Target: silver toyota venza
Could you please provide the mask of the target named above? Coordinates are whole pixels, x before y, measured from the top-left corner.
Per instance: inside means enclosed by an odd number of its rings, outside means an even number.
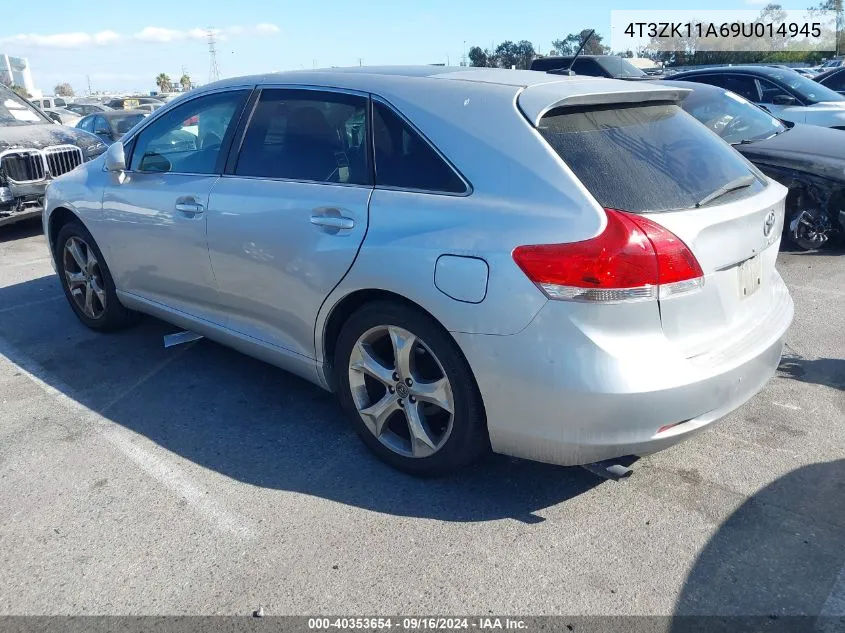
[[[291,371],[337,394],[365,443],[390,465],[418,474],[442,473],[466,463],[486,450],[566,465],[655,452],[689,437],[750,399],[774,375],[794,304],[775,267],[783,221],[785,191],[678,107],[684,89],[524,71],[423,67],[292,72],[227,80],[190,92],[142,121],[102,156],[49,185],[43,224],[69,304],[85,326],[106,331],[130,325],[139,312],[153,315]]]

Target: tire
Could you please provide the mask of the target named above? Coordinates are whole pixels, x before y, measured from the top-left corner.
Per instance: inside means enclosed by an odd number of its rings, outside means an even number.
[[[362,440],[383,461],[400,470],[418,476],[434,476],[449,473],[467,465],[489,449],[484,408],[474,377],[466,360],[451,336],[432,318],[418,310],[398,302],[380,301],[363,306],[350,316],[340,332],[334,358],[334,377],[340,401]],[[408,351],[400,356],[409,360],[396,363],[397,349]],[[383,410],[392,411],[387,417],[376,415]]]
[[[71,221],[62,227],[56,239],[55,256],[57,270],[64,293],[72,309],[81,322],[90,329],[104,332],[120,330],[130,326],[137,322],[140,315],[124,307],[117,297],[113,280],[102,253],[88,230],[79,221]],[[87,300],[91,296],[91,310],[89,313]],[[76,247],[74,251],[78,256],[74,257],[71,251],[72,244]],[[93,254],[94,260],[93,265],[89,267],[90,258]]]

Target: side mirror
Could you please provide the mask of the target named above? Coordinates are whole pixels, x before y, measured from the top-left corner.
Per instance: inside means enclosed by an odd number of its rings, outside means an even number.
[[[59,114],[55,112],[47,112],[48,116],[56,123],[62,124],[61,118]]]
[[[113,172],[122,172],[126,170],[125,154],[123,144],[119,142],[115,142],[106,150],[104,166],[106,171]]]
[[[780,94],[772,97],[772,103],[775,105],[784,106],[788,106],[793,105],[797,102],[795,98],[789,95],[784,94]]]

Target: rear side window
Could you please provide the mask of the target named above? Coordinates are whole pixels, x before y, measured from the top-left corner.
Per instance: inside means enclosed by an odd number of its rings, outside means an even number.
[[[556,109],[542,118],[539,128],[541,134],[603,207],[642,213],[692,208],[725,185],[756,174],[738,153],[676,105],[661,104],[648,106],[612,107],[586,110]],[[756,177],[754,184],[730,195],[744,196],[764,188]]]
[[[467,191],[466,185],[456,173],[421,136],[388,107],[378,102],[374,102],[373,113],[373,126],[376,179],[376,185],[402,189],[461,194]]]

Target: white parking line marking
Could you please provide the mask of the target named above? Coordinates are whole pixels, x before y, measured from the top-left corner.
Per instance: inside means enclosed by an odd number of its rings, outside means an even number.
[[[47,262],[50,262],[51,257],[47,256],[28,260],[18,261],[13,260],[8,262],[3,262],[3,267],[20,267]]]
[[[208,492],[192,482],[190,477],[154,454],[138,445],[130,439],[129,432],[123,429],[113,428],[103,433],[104,437],[143,470],[147,474],[184,499],[196,511],[218,527],[222,531],[229,532],[248,539],[256,537],[254,531],[250,528],[246,519],[230,511],[210,497]]]
[[[192,509],[223,531],[247,539],[255,539],[255,531],[247,518],[226,508],[222,503],[216,501],[210,491],[193,482],[191,477],[156,453],[170,454],[157,444],[152,451],[139,445],[142,437],[112,421],[72,397],[73,390],[61,381],[52,377],[37,363],[9,345],[4,339],[0,338],[0,355],[64,407],[80,414],[79,422],[89,422],[102,428],[100,434],[148,475],[185,500]],[[187,350],[187,345],[159,363],[127,389],[120,393],[103,408],[105,412],[161,370]]]
[[[819,620],[817,620],[814,630],[825,633],[837,631],[841,631],[841,621],[832,620],[832,618],[838,618],[845,615],[845,566],[843,566],[825,602],[822,606],[819,613]],[[830,620],[822,621],[823,618],[831,618]]]
[[[796,405],[785,403],[781,403],[776,401],[772,401],[772,404],[776,406],[795,411],[801,410],[801,407]]]
[[[64,295],[56,295],[56,296],[25,303],[7,307],[0,309],[0,314],[20,309],[55,301],[58,299],[64,298]]]

